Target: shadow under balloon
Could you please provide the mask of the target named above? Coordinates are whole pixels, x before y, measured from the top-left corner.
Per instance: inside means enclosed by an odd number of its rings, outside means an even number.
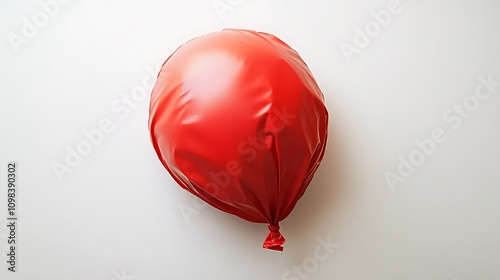
[[[345,187],[345,171],[347,158],[340,144],[341,133],[334,129],[339,127],[330,119],[328,141],[324,157],[312,181],[290,215],[281,223],[283,231],[289,234],[305,240],[316,240],[319,235],[324,233],[324,228],[331,228],[334,221],[332,213],[338,213],[340,209],[338,201],[342,200]]]

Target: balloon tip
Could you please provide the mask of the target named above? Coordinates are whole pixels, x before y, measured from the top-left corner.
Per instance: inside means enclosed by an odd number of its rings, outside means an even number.
[[[281,245],[285,244],[285,239],[281,234],[279,230],[280,229],[279,225],[268,225],[269,230],[270,232],[267,237],[263,244],[263,248],[280,251],[283,251],[283,247]]]

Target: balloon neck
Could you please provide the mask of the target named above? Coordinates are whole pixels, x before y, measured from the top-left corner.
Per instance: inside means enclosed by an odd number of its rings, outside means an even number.
[[[263,244],[263,248],[274,250],[283,251],[283,247],[281,245],[285,244],[285,239],[281,234],[279,231],[280,227],[279,225],[268,225],[268,228],[270,232],[267,237]]]

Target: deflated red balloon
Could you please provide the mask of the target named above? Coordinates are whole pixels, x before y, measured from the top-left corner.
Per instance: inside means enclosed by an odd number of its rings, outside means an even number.
[[[283,250],[282,245],[285,241],[279,230],[279,222],[288,216],[308,186],[324,154],[327,136],[328,113],[324,103],[324,97],[309,69],[296,52],[273,35],[247,30],[227,29],[193,39],[177,49],[163,64],[151,96],[149,126],[152,142],[158,156],[166,169],[180,186],[216,208],[251,222],[267,223],[270,232],[263,246],[270,249]]]

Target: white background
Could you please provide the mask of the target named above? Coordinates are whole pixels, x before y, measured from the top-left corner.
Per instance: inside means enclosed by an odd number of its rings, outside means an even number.
[[[461,279],[500,279],[500,86],[474,109],[456,130],[442,115],[468,97],[470,102],[481,77],[500,81],[500,2],[495,0],[461,1],[401,0],[401,12],[392,15],[390,22],[372,35],[369,43],[347,58],[341,50],[341,43],[355,45],[356,29],[375,23],[372,13],[387,9],[388,0],[356,1],[274,1],[254,0],[230,1],[230,9],[217,12],[213,0],[69,1],[43,23],[43,14],[36,31],[17,45],[11,42],[13,36],[23,36],[22,27],[45,11],[37,1],[1,1],[0,6],[0,203],[0,279],[47,280],[262,279],[427,280]],[[126,99],[148,74],[147,69],[161,64],[179,45],[194,37],[227,27],[253,29],[275,34],[296,49],[310,67],[324,93],[330,114],[329,141],[325,158],[307,192],[281,227],[287,240],[284,253],[260,248],[268,232],[265,224],[253,224],[193,202],[192,196],[176,185],[159,162],[150,143],[147,127],[149,95],[134,103],[127,116],[112,109],[112,104],[123,107],[122,94]],[[19,177],[18,273],[8,272],[6,262],[6,162],[17,160]],[[64,164],[68,146],[73,148],[86,139],[81,130],[95,130],[103,119],[109,119],[115,128],[69,173],[63,174],[61,182],[52,168],[55,161]],[[398,175],[399,155],[406,159],[418,148],[414,142],[430,137],[434,129],[443,129],[446,137],[414,172],[391,189],[384,175],[387,171]],[[341,244],[323,261],[314,260],[319,238]],[[179,206],[198,209],[187,219],[180,213]],[[302,270],[302,275],[292,273],[293,265]]]

